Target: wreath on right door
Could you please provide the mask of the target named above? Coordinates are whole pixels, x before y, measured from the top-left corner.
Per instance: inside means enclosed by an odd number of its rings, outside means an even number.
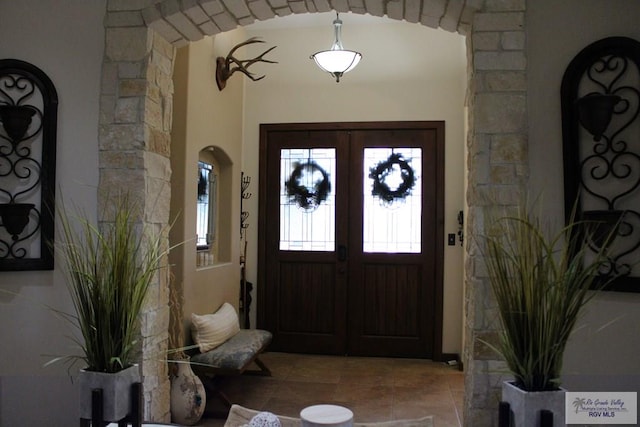
[[[397,200],[403,200],[410,195],[416,181],[415,173],[409,162],[399,153],[393,153],[386,160],[379,163],[370,169],[369,178],[373,179],[372,195],[378,198],[384,202],[390,204]],[[395,189],[392,189],[387,180],[391,175],[398,172],[398,168],[402,181]]]

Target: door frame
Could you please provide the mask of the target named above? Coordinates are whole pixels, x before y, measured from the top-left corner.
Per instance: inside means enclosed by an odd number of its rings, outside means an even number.
[[[436,237],[440,241],[436,246],[434,274],[435,299],[433,318],[433,340],[432,345],[434,361],[444,361],[447,355],[442,354],[443,306],[444,248],[444,161],[445,142],[444,133],[445,125],[444,121],[390,121],[388,122],[352,122],[286,123],[260,124],[259,159],[259,189],[258,193],[259,203],[258,213],[260,218],[266,218],[266,204],[262,198],[266,195],[267,178],[269,171],[266,170],[268,133],[273,131],[332,130],[379,130],[420,129],[427,128],[436,130],[437,183],[436,188]],[[266,323],[265,314],[265,287],[260,285],[266,281],[266,267],[264,259],[266,252],[266,229],[258,223],[258,261],[257,284],[257,328],[263,328]]]

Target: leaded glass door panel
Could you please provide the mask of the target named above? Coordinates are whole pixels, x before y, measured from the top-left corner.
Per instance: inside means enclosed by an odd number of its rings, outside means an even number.
[[[339,160],[348,157],[348,134],[331,130],[281,129],[277,126],[267,128],[263,126],[262,133],[268,130],[268,142],[261,145],[263,160],[260,173],[259,265],[265,285],[259,295],[258,324],[274,333],[273,348],[285,351],[299,351],[315,353],[343,354],[346,341],[346,310],[347,278],[345,262],[338,259],[338,238],[344,243],[348,222],[338,213],[348,211],[347,189],[341,183],[346,180],[348,164]]]
[[[441,351],[441,327],[443,240],[442,219],[443,157],[443,128],[426,127],[422,124],[407,124],[407,128],[353,130],[350,136],[351,170],[358,173],[351,179],[349,240],[350,244],[348,300],[349,324],[348,348],[351,355],[364,355],[432,358]]]
[[[258,326],[274,333],[272,349],[281,351],[382,356],[431,357],[440,350],[442,267],[442,168],[443,122],[398,122],[392,123],[370,123],[261,125],[258,316]]]

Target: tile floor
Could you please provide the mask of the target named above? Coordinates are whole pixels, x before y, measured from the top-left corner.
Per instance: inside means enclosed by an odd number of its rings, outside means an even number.
[[[298,416],[301,409],[310,405],[322,403],[336,404],[347,407],[354,412],[354,422],[367,422],[420,417],[433,414],[436,427],[460,427],[462,423],[462,403],[464,392],[464,375],[457,368],[426,360],[411,359],[367,358],[290,354],[270,352],[260,356],[272,372],[272,377],[246,376],[220,378],[218,383],[221,390],[225,392],[232,402],[254,409],[269,411],[281,415]],[[203,418],[197,426],[206,427],[218,427],[224,424],[224,419]],[[207,406],[211,409],[220,408],[217,401],[208,398]]]

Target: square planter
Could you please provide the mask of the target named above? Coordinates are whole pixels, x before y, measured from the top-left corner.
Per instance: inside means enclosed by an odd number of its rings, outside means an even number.
[[[540,423],[540,411],[544,409],[553,412],[553,426],[561,426],[565,425],[565,390],[561,389],[556,391],[530,392],[525,391],[517,387],[511,382],[504,382],[502,386],[502,401],[509,403],[513,416],[512,425],[520,427],[539,427]]]
[[[131,390],[133,384],[141,381],[141,377],[138,365],[134,365],[126,369],[116,373],[112,373],[94,372],[85,370],[81,370],[78,379],[80,394],[80,418],[87,419],[92,419],[92,390],[97,389],[101,389],[103,393],[103,421],[118,421],[126,417],[131,411],[131,405],[132,401]]]

